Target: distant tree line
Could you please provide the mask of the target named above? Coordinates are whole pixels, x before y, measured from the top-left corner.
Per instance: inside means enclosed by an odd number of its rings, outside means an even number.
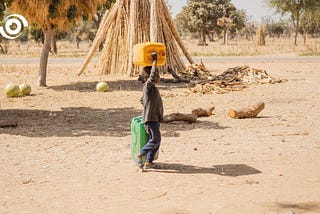
[[[297,39],[299,32],[305,35],[309,33],[314,35],[319,34],[320,18],[319,14],[320,14],[320,0],[267,0],[269,6],[275,8],[278,13],[282,15],[289,15],[294,31],[295,37],[294,44],[297,45]]]
[[[199,45],[207,45],[207,37],[210,41],[214,41],[214,35],[218,38],[223,37],[225,45],[229,34],[232,39],[237,36],[241,36],[249,40],[252,40],[257,30],[257,24],[249,20],[243,10],[239,10],[232,4],[230,0],[188,0],[186,5],[176,17],[175,20],[176,25],[181,35],[185,35],[187,34],[199,39]],[[277,12],[285,18],[289,16],[289,20],[282,19],[280,20],[274,20],[269,17],[265,17],[263,21],[266,35],[275,38],[279,38],[282,36],[287,36],[294,32],[294,43],[297,44],[297,37],[300,32],[306,39],[306,35],[310,35],[312,37],[320,37],[320,0],[267,0],[268,5],[272,8],[275,8]]]

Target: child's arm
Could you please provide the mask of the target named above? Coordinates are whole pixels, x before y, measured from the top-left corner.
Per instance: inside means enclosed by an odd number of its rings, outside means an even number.
[[[151,72],[150,76],[148,80],[150,83],[150,81],[153,82],[155,81],[155,79],[159,78],[159,74],[158,70],[156,66],[157,66],[157,54],[156,52],[152,52],[152,61],[153,59],[152,65]]]

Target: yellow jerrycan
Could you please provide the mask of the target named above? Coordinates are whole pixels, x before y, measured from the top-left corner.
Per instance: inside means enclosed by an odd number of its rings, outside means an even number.
[[[133,63],[138,66],[152,66],[152,58],[151,53],[153,52],[157,52],[158,56],[157,66],[165,65],[166,61],[166,48],[164,44],[163,43],[149,42],[145,42],[147,43],[142,43],[134,45],[133,50]]]

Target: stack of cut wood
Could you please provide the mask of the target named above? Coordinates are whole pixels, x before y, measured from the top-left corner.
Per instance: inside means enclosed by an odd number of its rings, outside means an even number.
[[[282,80],[276,79],[272,77],[264,70],[252,68],[246,65],[244,66],[239,66],[230,68],[221,74],[200,82],[190,89],[192,93],[201,93],[206,94],[215,93],[217,94],[226,93],[230,91],[237,91],[242,90],[248,85],[254,83],[258,84],[271,83],[278,83],[284,81]]]

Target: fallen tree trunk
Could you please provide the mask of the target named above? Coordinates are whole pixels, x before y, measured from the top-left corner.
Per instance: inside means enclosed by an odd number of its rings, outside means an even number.
[[[196,122],[196,121],[198,117],[194,115],[190,114],[173,113],[172,114],[166,115],[164,117],[164,121],[162,122],[167,123],[175,121],[183,121],[191,124],[192,123]]]
[[[249,107],[236,110],[232,109],[229,110],[229,116],[232,118],[252,118],[257,117],[258,114],[263,110],[265,106],[264,102],[259,102],[253,105],[250,105]]]

